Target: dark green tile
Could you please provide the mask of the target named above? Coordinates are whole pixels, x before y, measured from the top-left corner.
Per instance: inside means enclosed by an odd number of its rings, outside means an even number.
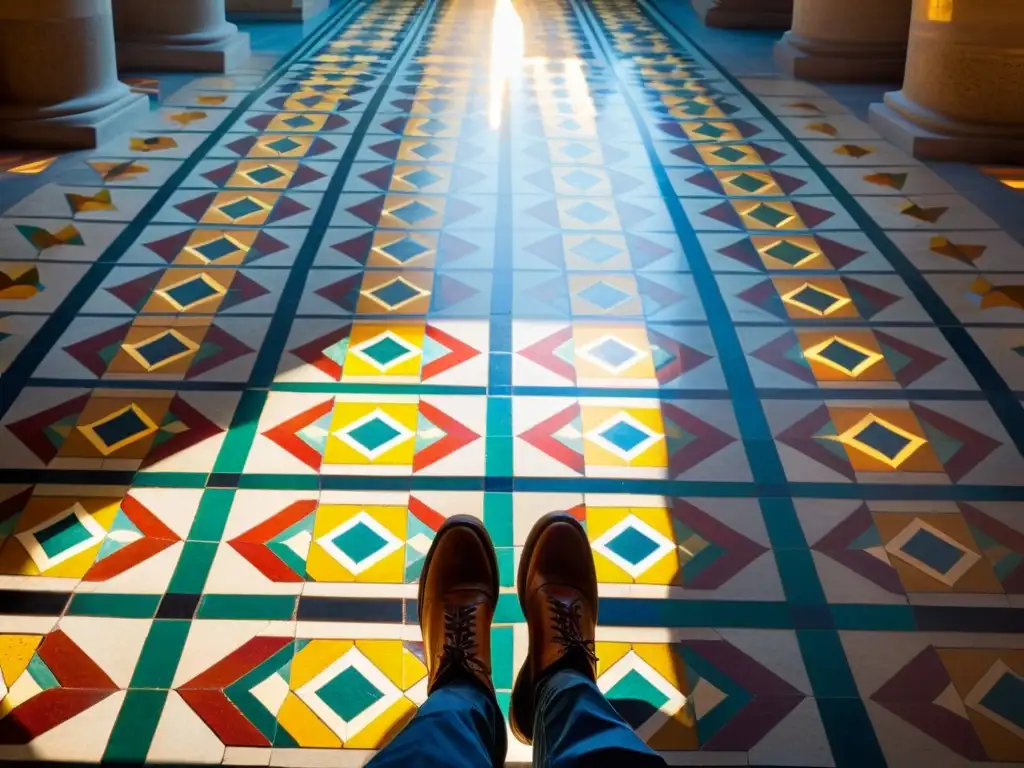
[[[162,595],[99,594],[93,593],[80,593],[73,596],[67,611],[68,615],[77,615],[128,618],[152,618],[155,614]]]
[[[189,541],[186,542],[167,591],[172,593],[189,594],[198,594],[202,593],[212,562],[218,547],[216,543]]]
[[[209,594],[203,596],[198,609],[197,618],[206,619],[292,620],[298,598],[294,596],[235,595]]]
[[[222,538],[224,529],[235,495],[235,491],[223,489],[208,489],[204,493],[188,536],[189,541],[219,542]]]
[[[513,497],[511,493],[486,493],[484,499],[484,521],[495,547],[511,547],[514,543],[513,507]]]
[[[171,687],[173,678],[192,622],[179,620],[171,621],[158,620],[153,623],[144,645],[130,684],[130,688],[157,688],[166,689]]]
[[[887,763],[878,741],[872,724],[863,702],[856,698],[819,698],[817,702],[822,721],[828,738],[836,768],[885,768]]]
[[[513,680],[513,627],[494,627],[491,632],[492,670],[492,679],[496,689],[511,689]]]
[[[798,630],[796,633],[806,669],[816,697],[854,697],[859,695],[838,633],[833,630]]]
[[[167,691],[159,690],[128,690],[107,745],[103,759],[103,763],[132,763],[141,764],[147,756],[167,695]]]

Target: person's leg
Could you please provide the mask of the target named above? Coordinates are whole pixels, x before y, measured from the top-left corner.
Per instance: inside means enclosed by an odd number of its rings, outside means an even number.
[[[534,764],[543,768],[621,765],[645,767],[665,765],[664,761],[643,743],[597,688],[595,644],[598,605],[596,572],[588,538],[581,524],[567,513],[553,513],[542,518],[531,531],[522,554],[518,576],[519,597],[529,629],[529,646],[526,660],[513,689],[509,719],[513,733],[522,742],[534,745]]]
[[[536,719],[534,733],[534,766],[558,768],[622,765],[637,768],[665,765],[665,761],[646,745],[618,713],[597,687],[593,679],[573,669],[566,668],[545,677],[538,686],[536,694]]]
[[[438,766],[450,768],[483,768],[503,764],[505,755],[505,723],[493,693],[468,680],[457,680],[434,691],[409,723],[369,764],[373,768],[423,768]]]
[[[504,722],[495,697],[491,675],[490,629],[498,595],[498,567],[495,551],[482,521],[468,516],[452,516],[440,528],[425,559],[420,579],[418,606],[428,680],[428,699],[410,722],[370,763],[376,768],[417,768],[428,766],[446,766],[452,768],[485,768],[504,765],[507,746]]]

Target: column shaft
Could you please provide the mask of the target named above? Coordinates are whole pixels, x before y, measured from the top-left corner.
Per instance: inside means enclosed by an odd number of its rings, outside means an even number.
[[[693,7],[708,27],[738,28],[788,29],[791,22],[794,0],[692,0]]]
[[[239,32],[236,26],[226,21],[224,0],[113,0],[118,65],[123,70],[157,70],[225,72],[245,62],[250,56],[249,36]]]
[[[795,0],[792,28],[775,47],[775,59],[780,68],[789,75],[804,79],[834,81],[898,81],[904,70],[912,0]]]
[[[891,141],[918,157],[945,160],[1024,163],[1024,8],[1018,0],[915,0],[903,90],[886,94],[883,104],[871,105],[871,124]]]
[[[96,146],[148,114],[146,96],[133,93],[117,79],[110,0],[32,0],[28,2],[0,2],[0,142],[26,146],[79,148]]]

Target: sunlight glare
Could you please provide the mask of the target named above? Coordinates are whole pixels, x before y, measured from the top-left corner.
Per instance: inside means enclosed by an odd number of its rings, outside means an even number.
[[[514,74],[520,70],[525,53],[525,43],[523,23],[514,6],[512,0],[495,0],[495,9],[492,23],[490,81],[489,125],[492,130],[496,130],[501,126],[506,87]]]

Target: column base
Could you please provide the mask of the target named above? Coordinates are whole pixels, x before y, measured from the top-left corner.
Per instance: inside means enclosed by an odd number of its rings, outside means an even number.
[[[197,45],[177,45],[152,41],[117,41],[117,60],[119,71],[178,71],[201,72],[227,72],[246,63],[251,55],[249,34],[245,33],[235,33],[219,42]]]
[[[696,12],[706,26],[724,28],[789,29],[792,23],[793,0],[692,0],[692,4]]]
[[[807,40],[788,32],[774,47],[774,61],[782,72],[797,79],[839,82],[899,82],[902,78],[906,64],[906,46],[876,45],[872,46],[848,45]]]
[[[87,112],[57,117],[44,117],[12,120],[6,119],[0,108],[0,145],[37,148],[74,149],[95,148],[130,129],[150,114],[149,96],[130,92],[114,102]]]
[[[227,0],[226,6],[227,12],[232,20],[253,21],[305,21],[321,13],[329,7],[331,0]]]
[[[948,120],[912,104],[899,92],[885,94],[885,103],[873,103],[869,109],[869,122],[884,138],[915,158],[943,162],[960,162],[978,164],[1024,164],[1024,126],[1009,128],[987,125],[975,126]],[[920,118],[923,126],[910,117]]]

